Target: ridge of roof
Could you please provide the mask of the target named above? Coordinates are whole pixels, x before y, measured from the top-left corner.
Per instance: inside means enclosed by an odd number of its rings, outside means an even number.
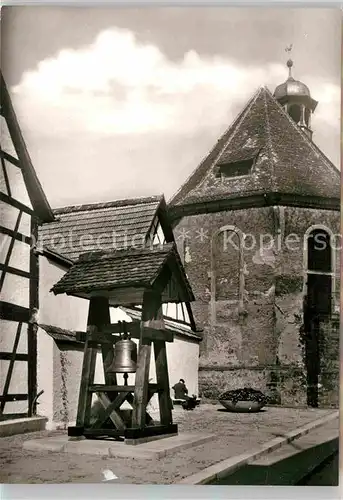
[[[267,151],[268,159],[271,171],[271,187],[273,191],[276,186],[275,166],[273,159],[273,155],[275,155],[275,151],[273,149],[273,145],[272,141],[270,123],[268,109],[267,99],[267,95],[269,91],[266,86],[264,89],[264,108],[266,123],[266,132],[267,140],[266,142],[268,146]]]
[[[100,202],[83,204],[66,206],[53,209],[53,213],[56,215],[62,214],[61,215],[70,213],[74,212],[89,211],[98,209],[102,209],[120,207],[140,205],[152,203],[160,203],[164,199],[164,195],[163,194],[147,197],[131,198],[115,200],[107,202]]]
[[[219,138],[216,143],[204,156],[197,168],[191,172],[191,173],[178,190],[171,198],[168,203],[168,205],[173,205],[177,203],[182,196],[183,191],[187,191],[187,187],[196,176],[206,172],[217,160],[220,155],[226,148],[229,142],[224,139],[230,139],[230,132],[235,129],[240,121],[242,121],[248,110],[263,90],[265,88],[261,86],[258,89],[247,102],[243,108],[237,115],[233,122],[226,129]],[[218,149],[218,154],[208,166],[207,161],[211,156],[215,154]],[[218,145],[223,142],[225,143],[223,144]]]
[[[162,245],[157,245],[145,247],[138,248],[121,248],[113,250],[95,251],[86,252],[80,255],[78,261],[74,264],[103,260],[110,260],[121,259],[126,256],[131,257],[136,255],[138,256],[158,254],[167,254],[176,249],[176,245],[173,241],[172,243],[166,243]]]

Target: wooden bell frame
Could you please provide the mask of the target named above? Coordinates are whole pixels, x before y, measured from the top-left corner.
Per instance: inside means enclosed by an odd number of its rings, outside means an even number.
[[[109,298],[105,296],[90,297],[88,323],[85,341],[82,371],[77,414],[76,426],[68,428],[68,435],[73,437],[82,436],[89,438],[104,438],[111,437],[119,439],[124,439],[127,444],[138,444],[145,441],[177,434],[177,425],[172,423],[172,411],[166,350],[166,342],[173,342],[173,333],[165,331],[162,310],[162,298],[160,290],[143,290],[142,316],[141,321],[134,321],[125,325],[126,331],[130,333],[131,338],[139,339],[137,362],[137,367],[134,385],[119,385],[117,379],[117,374],[108,371],[114,356],[114,345],[120,338],[119,333],[123,331],[122,322],[111,324],[110,319],[110,307]],[[154,393],[158,393],[160,424],[155,424],[147,411],[147,406]],[[101,348],[103,366],[104,370],[105,384],[94,384],[94,380],[96,360],[99,347]],[[91,424],[91,415],[92,397],[95,392],[104,409],[104,414],[96,421]],[[149,383],[149,375],[152,346],[154,350],[156,373],[156,384]],[[131,422],[128,424],[124,417],[124,413],[120,408],[126,400],[132,407]],[[105,428],[105,423],[109,418],[114,428]]]

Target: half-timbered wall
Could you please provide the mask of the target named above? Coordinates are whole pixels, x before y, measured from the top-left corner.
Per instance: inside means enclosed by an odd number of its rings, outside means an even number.
[[[0,362],[0,413],[3,418],[12,414],[17,416],[24,415],[31,415],[34,410],[34,400],[36,393],[36,339],[33,325],[29,324],[33,309],[38,307],[38,301],[37,282],[35,278],[38,263],[31,244],[31,236],[36,230],[36,221],[24,180],[20,161],[12,142],[5,117],[1,114],[1,168],[0,201],[1,237],[0,246],[0,272],[1,313]]]

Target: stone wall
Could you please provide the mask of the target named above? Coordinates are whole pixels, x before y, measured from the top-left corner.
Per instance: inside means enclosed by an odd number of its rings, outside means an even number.
[[[196,321],[204,330],[204,339],[200,347],[200,366],[199,379],[200,395],[215,399],[220,391],[249,385],[273,395],[275,401],[284,404],[306,405],[306,372],[300,334],[303,318],[304,278],[304,238],[308,229],[317,224],[325,226],[334,234],[339,234],[340,213],[321,210],[303,209],[284,207],[267,207],[261,208],[202,214],[184,217],[174,229],[180,253],[184,258],[184,265],[196,298],[192,306]],[[339,291],[339,249],[335,253],[336,280],[334,289]],[[220,236],[223,228],[235,232],[235,237]],[[217,247],[225,242],[227,246],[223,255]],[[240,248],[237,242],[240,237],[243,242]],[[225,288],[228,292],[225,301]]]
[[[339,393],[340,371],[340,350],[339,346],[340,328],[340,324],[338,315],[327,321],[322,321],[320,325],[320,365],[319,388],[319,402],[320,406],[329,406],[337,408],[339,407]]]

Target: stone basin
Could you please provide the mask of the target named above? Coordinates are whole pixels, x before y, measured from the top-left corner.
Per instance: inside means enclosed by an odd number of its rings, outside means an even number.
[[[251,413],[260,411],[264,404],[263,402],[251,401],[239,401],[235,402],[228,400],[220,400],[219,402],[228,410],[234,412],[251,412]]]

